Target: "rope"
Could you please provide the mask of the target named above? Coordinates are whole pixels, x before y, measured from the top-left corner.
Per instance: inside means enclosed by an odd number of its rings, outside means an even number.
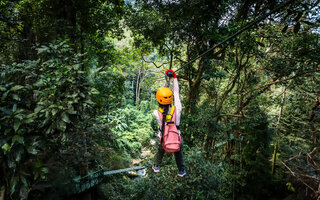
[[[192,63],[201,57],[205,55],[221,45],[239,35],[243,32],[250,28],[254,25],[260,22],[272,14],[287,6],[297,0],[288,0],[272,10],[268,13],[265,14],[261,16],[255,20],[251,22],[242,28],[234,34],[230,36],[221,42],[208,49],[208,50],[202,53],[195,58],[188,62],[184,64],[179,68],[174,72],[176,72],[183,68],[184,67]]]
[[[121,173],[123,172],[134,171],[143,169],[147,168],[144,166],[138,166],[140,167],[135,167],[122,169],[109,171],[104,172],[101,170],[96,171],[88,174],[88,175],[81,177],[77,177],[72,180],[76,183],[74,190],[74,193],[80,193],[88,189],[93,187],[98,184],[103,180],[103,176]]]
[[[143,166],[138,166],[140,167],[135,167],[122,169],[110,171],[104,172],[103,175],[108,175],[120,173],[130,171],[134,171],[144,169],[147,167]]]

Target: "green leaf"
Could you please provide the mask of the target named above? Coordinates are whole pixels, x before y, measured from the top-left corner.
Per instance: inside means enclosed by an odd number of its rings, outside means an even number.
[[[4,135],[6,135],[12,130],[10,129],[6,129],[4,133]]]
[[[25,125],[26,124],[34,122],[34,119],[32,118],[26,118],[28,119],[24,120]]]
[[[44,167],[40,170],[44,173],[47,174],[49,171],[49,169],[45,167]]]
[[[43,166],[43,164],[40,160],[35,164],[35,168],[39,168]]]
[[[5,151],[10,151],[11,149],[10,144],[9,146],[6,142],[1,148]]]
[[[72,108],[66,111],[70,114],[77,114],[77,112]]]
[[[37,180],[39,176],[39,172],[35,172],[34,180]]]
[[[20,178],[25,187],[29,187],[27,180],[24,176],[20,176]]]
[[[68,114],[64,113],[62,115],[62,120],[67,123],[70,123],[70,118],[69,120]]]
[[[14,124],[14,130],[16,133],[19,128],[21,123],[19,122],[21,121],[15,121]]]
[[[46,134],[50,134],[52,130],[52,129],[53,128],[49,127],[46,132]]]
[[[44,81],[41,79],[32,85],[35,85],[33,86],[40,87],[44,85]]]
[[[35,108],[34,112],[37,113],[41,110],[42,110],[43,107],[39,105]]]
[[[24,86],[18,85],[15,86],[10,89],[10,91],[16,91],[21,89],[25,87]]]
[[[15,112],[17,108],[17,104],[14,104],[12,110],[13,114]]]
[[[19,151],[15,151],[15,161],[18,162],[20,161],[24,152],[24,150],[22,149],[17,150]]]
[[[59,111],[57,109],[53,109],[51,110],[52,116],[57,115],[55,114]]]
[[[27,148],[27,152],[31,154],[36,155],[37,153],[37,151],[34,147],[30,146]]]
[[[6,90],[6,88],[2,86],[0,86],[0,90],[1,92],[5,92]]]
[[[62,131],[64,132],[66,129],[66,123],[63,121],[59,121],[57,128]]]
[[[7,91],[2,95],[1,100],[4,101],[10,91],[9,89],[8,91]]]
[[[19,178],[20,177],[15,176],[11,178],[10,183],[11,189],[10,187],[10,192],[11,196],[15,191],[15,188],[18,182]]]
[[[18,135],[16,135],[12,138],[12,142],[13,144],[17,142],[21,144],[24,144],[24,138]]]
[[[20,101],[21,99],[17,94],[13,94],[12,98],[15,100]]]

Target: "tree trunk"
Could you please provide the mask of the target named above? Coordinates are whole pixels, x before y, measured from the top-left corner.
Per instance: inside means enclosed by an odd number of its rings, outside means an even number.
[[[90,190],[86,192],[85,192],[82,197],[81,200],[91,200],[92,199],[91,196],[91,191]]]
[[[194,81],[189,81],[189,90],[187,98],[186,111],[190,113],[191,113],[194,111],[194,107],[195,108],[199,98],[199,91],[201,83],[201,78],[205,70],[206,64],[205,66],[204,58],[200,58],[202,59],[199,62],[198,73]]]
[[[32,47],[34,44],[34,34],[32,30],[33,28],[33,10],[31,5],[29,3],[26,7],[24,12],[26,12],[21,16],[24,25],[22,31],[21,30],[21,35],[19,47],[18,58],[19,61],[26,60],[31,60],[34,58],[35,58],[36,53],[34,49]]]
[[[278,150],[278,146],[277,142],[274,146],[274,149],[272,163],[272,174],[275,174],[275,169],[277,154]]]
[[[284,104],[286,96],[286,88],[288,87],[284,87],[282,97],[281,105],[279,113],[277,122],[275,131],[277,132],[279,128],[280,122],[282,116]],[[276,162],[278,150],[278,144],[277,142],[274,146],[274,149],[272,163],[272,174],[275,174],[276,168]]]
[[[311,130],[313,141],[313,145],[316,145],[318,141],[317,134],[316,126],[314,124],[314,120],[316,116],[316,112],[318,107],[319,107],[320,103],[320,101],[319,97],[316,97],[315,104],[312,109],[311,112],[309,119],[309,123],[310,123]]]
[[[73,0],[69,0],[65,2],[66,18],[67,22],[69,23],[69,27],[67,28],[67,32],[70,38],[71,43],[71,47],[73,48],[76,53],[77,51],[77,26],[76,15],[77,13],[75,5]]]
[[[135,104],[138,105],[139,105],[140,91],[140,86],[141,72],[141,68],[139,68],[139,70],[136,82],[136,89],[135,94],[136,92]]]

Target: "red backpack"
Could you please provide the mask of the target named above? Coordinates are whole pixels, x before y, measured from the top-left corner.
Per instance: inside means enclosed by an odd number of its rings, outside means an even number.
[[[174,153],[180,151],[181,139],[181,137],[175,123],[176,115],[175,108],[176,107],[172,106],[170,111],[168,115],[167,113],[166,120],[164,128],[164,131],[162,131],[162,135],[160,139],[161,142],[162,140],[162,146],[165,151],[169,153]],[[161,121],[163,120],[163,111],[160,107],[158,110],[158,111]]]

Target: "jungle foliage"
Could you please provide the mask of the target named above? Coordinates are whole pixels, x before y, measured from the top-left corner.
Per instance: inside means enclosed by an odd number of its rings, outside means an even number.
[[[225,42],[212,51],[208,51],[249,23],[280,5],[284,1],[272,0],[265,1],[255,0],[238,1],[180,0],[153,1],[147,0],[63,0],[0,0],[0,195],[0,199],[87,199],[90,195],[95,199],[319,199],[320,142],[320,68],[319,1],[290,0],[286,6],[236,37]],[[158,105],[154,97],[156,89],[165,85],[164,71],[170,68],[177,71],[183,108],[183,112],[180,126],[185,145],[184,151],[188,175],[182,179],[176,177],[177,170],[172,156],[167,154],[161,167],[161,173],[155,174],[150,170],[153,163],[152,156],[156,152],[154,126],[152,112]],[[136,178],[128,178],[128,174],[114,175],[104,179],[102,183],[91,190],[74,195],[72,179],[99,170],[105,171],[130,167],[134,158],[147,167],[146,175]],[[150,157],[141,156],[141,149],[151,149]]]

